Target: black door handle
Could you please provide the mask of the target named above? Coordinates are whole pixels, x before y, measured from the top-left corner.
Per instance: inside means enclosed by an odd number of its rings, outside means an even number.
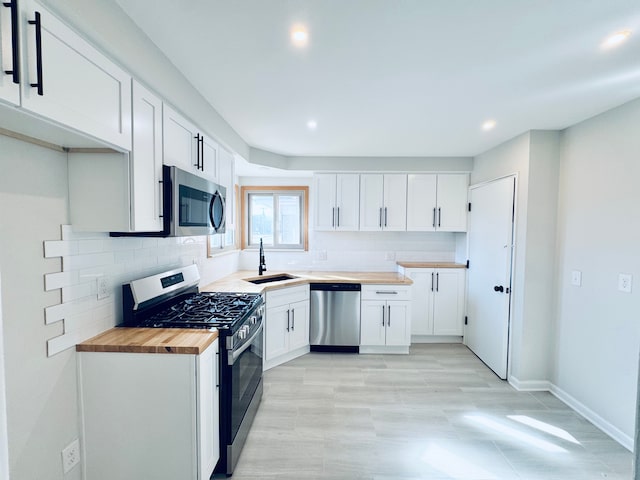
[[[12,76],[13,83],[19,84],[20,80],[19,71],[19,58],[18,43],[19,39],[18,34],[18,11],[17,0],[10,0],[12,1],[2,3],[3,6],[11,9],[11,25],[12,33],[11,37],[12,47],[12,70],[5,70],[5,73]]]
[[[496,286],[494,286],[494,291],[499,292],[504,292],[504,287],[502,285]]]

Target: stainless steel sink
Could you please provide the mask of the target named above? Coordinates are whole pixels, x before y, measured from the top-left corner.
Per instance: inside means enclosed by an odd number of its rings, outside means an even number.
[[[255,284],[262,284],[266,283],[282,281],[287,280],[298,278],[298,277],[287,274],[279,274],[277,275],[265,276],[260,278],[248,279],[245,280],[249,282]]]

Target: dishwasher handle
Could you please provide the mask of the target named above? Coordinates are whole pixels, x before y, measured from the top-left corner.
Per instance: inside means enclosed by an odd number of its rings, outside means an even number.
[[[347,283],[310,283],[310,291],[361,291],[361,284]]]

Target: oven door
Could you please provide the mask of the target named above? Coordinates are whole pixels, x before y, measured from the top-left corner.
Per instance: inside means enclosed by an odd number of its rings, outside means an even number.
[[[263,322],[252,334],[251,339],[237,349],[228,353],[229,365],[231,376],[231,443],[233,443],[241,425],[262,377],[263,365],[262,347],[263,343]]]

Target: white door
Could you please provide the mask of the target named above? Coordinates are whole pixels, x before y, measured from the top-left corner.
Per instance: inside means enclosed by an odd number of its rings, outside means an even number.
[[[207,179],[216,183],[220,183],[219,176],[218,144],[211,138],[203,135],[200,163],[201,163],[201,170]]]
[[[357,231],[359,227],[359,185],[360,179],[358,174],[336,174],[336,230],[347,231]]]
[[[20,89],[19,84],[20,78],[20,74],[18,50],[18,38],[13,34],[18,32],[18,7],[17,0],[13,2],[3,2],[0,8],[0,99],[8,102],[14,105],[18,105],[20,101]]]
[[[384,230],[391,231],[405,231],[407,223],[407,175],[403,174],[392,174],[388,175],[384,175]]]
[[[437,213],[436,208],[436,190],[437,174],[409,174],[407,182],[407,231],[435,231],[437,221],[436,217]],[[466,198],[466,186],[465,188],[465,200]]]
[[[464,321],[464,302],[459,301],[464,298],[464,270],[460,269],[440,269],[435,272],[435,288],[433,312],[433,335],[448,335],[459,336],[463,335]]]
[[[333,230],[335,227],[336,213],[335,215],[336,185],[336,174],[316,174],[314,177],[314,196],[315,200],[314,221],[314,230],[325,231]]]
[[[383,220],[383,194],[384,192],[383,175],[379,174],[362,174],[360,177],[360,231],[378,231],[382,230]]]
[[[302,301],[290,304],[289,309],[290,328],[289,335],[289,350],[293,350],[299,348],[309,345],[309,301],[307,300]]]
[[[162,191],[162,103],[160,99],[134,80],[132,88],[133,100],[133,114],[132,129],[133,135],[131,173],[132,179],[131,194],[132,202],[131,211],[132,215],[131,224],[131,231],[157,231],[162,230]]]
[[[197,130],[195,126],[167,105],[163,105],[163,164],[176,166],[184,170],[194,173],[199,172],[197,168],[199,161],[198,152],[199,144],[196,138]]]
[[[3,335],[3,324],[2,313],[1,294],[0,297],[0,478],[9,478],[8,445],[7,418],[6,411],[6,406],[4,364],[4,355],[3,348],[4,344]],[[0,293],[1,291],[1,284],[0,286]]]
[[[434,278],[435,274],[433,269],[420,268],[418,269],[407,269],[406,274],[413,282],[411,287],[412,293],[412,302],[411,335],[429,335],[433,334],[433,316],[432,318],[433,306]]]
[[[409,306],[408,302],[387,302],[387,317],[386,340],[386,345],[392,346],[410,345],[410,333],[408,328],[409,314]]]
[[[467,227],[467,206],[468,174],[439,174],[437,181],[437,230],[442,231],[466,231]]]
[[[507,379],[507,368],[512,254],[515,177],[508,177],[470,188],[471,211],[469,215],[468,245],[469,256],[467,311],[468,323],[465,329],[465,344],[502,379]]]
[[[289,352],[289,333],[290,329],[289,308],[288,304],[280,306],[267,308],[266,314],[265,337],[265,361],[267,361]]]
[[[387,306],[385,301],[370,300],[361,302],[361,336],[360,341],[361,345],[374,346],[378,346],[385,345],[386,321],[386,311]]]
[[[21,30],[24,61],[21,74],[22,96],[22,105],[25,109],[128,150],[131,150],[131,76],[112,62],[36,2],[23,2]],[[37,38],[41,39],[38,45]]]

